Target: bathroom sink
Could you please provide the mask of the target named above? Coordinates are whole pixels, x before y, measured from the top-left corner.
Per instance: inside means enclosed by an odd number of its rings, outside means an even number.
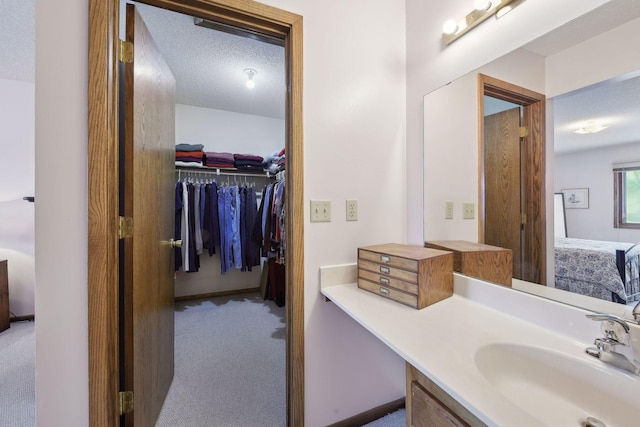
[[[540,347],[516,344],[496,343],[481,346],[474,355],[475,364],[483,376],[505,398],[544,424],[550,426],[585,426],[588,417],[594,417],[608,427],[640,425],[640,407],[638,401],[640,394],[640,379],[610,366],[605,366],[599,361],[562,353]]]

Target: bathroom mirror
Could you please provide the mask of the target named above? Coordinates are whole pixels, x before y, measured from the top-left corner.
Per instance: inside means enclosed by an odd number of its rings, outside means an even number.
[[[636,131],[635,146],[626,140],[624,147],[635,149],[617,154],[617,160],[607,159],[608,176],[598,184],[608,192],[598,190],[587,181],[595,166],[584,164],[580,170],[560,170],[569,166],[567,149],[562,153],[554,153],[554,145],[561,149],[567,139],[557,117],[554,121],[554,106],[564,112],[572,98],[582,96],[594,88],[602,90],[616,82],[632,82],[640,72],[640,58],[636,41],[640,39],[640,2],[632,0],[613,0],[554,31],[424,96],[424,240],[456,240],[483,241],[483,231],[480,227],[484,212],[476,211],[473,220],[462,218],[462,204],[472,203],[478,208],[483,195],[481,169],[482,155],[479,151],[479,101],[479,73],[546,95],[545,142],[544,200],[546,207],[544,218],[546,225],[544,250],[546,263],[542,281],[553,286],[545,286],[514,280],[514,288],[592,310],[622,313],[624,305],[553,288],[555,282],[554,263],[554,194],[566,189],[583,201],[574,209],[566,209],[568,236],[590,239],[631,242],[640,241],[640,230],[613,230],[613,220],[609,219],[613,210],[613,185],[612,162],[640,160],[640,130]],[[591,227],[592,236],[585,231],[577,233],[575,227],[588,209],[590,214],[600,209],[608,213],[600,217],[600,227]],[[582,101],[599,110],[588,114],[595,117],[609,117],[610,101]],[[454,219],[445,219],[445,202],[454,202]],[[640,96],[635,96],[638,112],[625,114],[640,117]],[[565,126],[574,125],[577,119],[567,117]],[[593,133],[582,140],[589,141],[599,138]],[[587,153],[583,145],[577,152]],[[610,230],[609,234],[602,233],[602,229]],[[485,115],[490,107],[484,105]],[[635,152],[637,158],[629,158]]]

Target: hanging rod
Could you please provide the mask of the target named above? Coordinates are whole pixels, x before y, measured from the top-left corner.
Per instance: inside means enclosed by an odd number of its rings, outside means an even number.
[[[178,173],[195,174],[199,174],[219,176],[236,176],[266,178],[272,178],[276,176],[267,171],[263,171],[247,172],[223,170],[218,168],[214,169],[189,169],[178,167],[176,167],[175,172]]]

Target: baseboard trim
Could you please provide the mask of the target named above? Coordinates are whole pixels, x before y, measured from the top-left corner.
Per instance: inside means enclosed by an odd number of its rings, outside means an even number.
[[[330,425],[329,427],[359,427],[368,423],[372,422],[400,409],[405,407],[405,398],[401,398],[399,399],[382,405],[346,419]]]
[[[33,315],[16,316],[10,317],[10,322],[29,321],[34,321],[35,319],[35,315],[31,314]]]
[[[181,296],[175,297],[176,302],[182,301],[186,301],[202,299],[206,299],[215,297],[235,295],[238,294],[244,294],[248,293],[259,292],[260,288],[256,286],[256,288],[241,289],[201,294]]]

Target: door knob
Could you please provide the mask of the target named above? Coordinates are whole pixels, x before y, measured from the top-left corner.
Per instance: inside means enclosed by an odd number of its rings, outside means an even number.
[[[180,248],[182,245],[182,240],[176,240],[172,238],[168,240],[170,241],[162,241],[162,244],[165,245],[169,246],[172,248]]]

